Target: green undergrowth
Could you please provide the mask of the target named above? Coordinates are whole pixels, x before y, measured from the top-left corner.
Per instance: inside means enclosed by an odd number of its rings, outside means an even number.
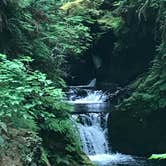
[[[30,64],[33,69],[36,69],[46,73],[49,79],[53,80],[60,86],[64,84],[60,77],[65,77],[68,72],[68,68],[66,65],[66,61],[69,57],[76,58],[83,55],[86,50],[90,47],[91,39],[90,31],[88,27],[83,25],[83,21],[82,17],[76,16],[69,16],[64,13],[60,8],[63,2],[52,0],[49,1],[45,0],[23,0],[13,1],[5,0],[1,2],[0,10],[0,17],[2,21],[0,23],[0,52],[7,54],[10,59],[19,58],[26,54],[35,60]],[[60,85],[57,83],[61,83]]]
[[[155,159],[156,160],[157,159],[162,160],[166,160],[166,154],[154,154],[150,157],[148,158],[151,159]]]
[[[68,76],[70,67],[68,63],[69,58],[74,59],[84,58],[85,52],[90,48],[92,40],[89,27],[83,24],[84,17],[75,15],[69,15],[60,8],[65,2],[57,0],[4,0],[0,2],[0,90],[0,139],[0,145],[4,144],[4,150],[2,147],[1,151],[5,152],[5,147],[9,152],[12,145],[10,139],[15,142],[14,148],[18,150],[18,165],[33,165],[33,164],[45,166],[64,165],[71,165],[75,166],[80,165],[91,165],[90,161],[82,151],[79,137],[71,118],[72,107],[66,101],[66,97],[63,92],[62,88],[66,87],[66,82],[62,79]],[[35,149],[39,141],[40,144],[37,151],[28,159],[19,156],[25,150],[24,156],[29,156],[33,149],[19,144],[28,144],[30,147],[32,143]],[[22,139],[27,136],[26,132],[34,133],[29,137],[40,138],[33,142],[26,141],[22,143],[19,139],[19,134]],[[8,130],[13,130],[18,132],[18,137],[14,138]],[[6,166],[10,165],[12,155],[10,154],[7,161],[5,157]],[[25,130],[25,134],[21,135],[21,130]],[[35,163],[30,159],[39,160]],[[2,155],[2,160],[5,155]]]
[[[166,64],[165,54],[166,50],[166,30],[165,32],[166,27],[165,22],[166,14],[165,10],[166,2],[162,0],[157,1],[155,0],[149,0],[135,1],[132,0],[128,1],[124,1],[121,7],[119,7],[119,11],[126,9],[126,14],[131,12],[135,12],[138,20],[144,30],[150,26],[152,31],[153,38],[156,43],[156,52],[154,57],[150,64],[148,69],[143,74],[139,76],[137,80],[130,85],[135,90],[129,98],[125,99],[118,105],[113,113],[113,123],[115,123],[112,127],[112,134],[118,135],[120,131],[122,131],[127,128],[128,136],[123,135],[120,141],[121,147],[124,151],[129,150],[129,152],[133,152],[123,145],[122,140],[125,140],[132,143],[131,147],[135,148],[136,153],[142,154],[162,153],[166,151],[165,140],[165,120],[163,119],[165,115],[166,103]],[[151,158],[159,158],[163,156],[154,156]],[[120,122],[115,122],[117,117]],[[149,23],[154,19],[153,24]],[[115,138],[112,139],[116,142]],[[133,21],[132,19],[127,21]],[[142,148],[142,153],[141,150],[141,146]]]
[[[1,111],[0,116],[0,129],[1,133],[0,140],[0,145],[3,146],[5,145],[4,149],[12,145],[5,135],[9,136],[9,132],[11,128],[15,129],[19,132],[24,129],[37,135],[41,138],[41,144],[39,150],[42,155],[39,154],[38,160],[41,160],[43,165],[48,165],[48,161],[53,165],[69,165],[73,162],[76,166],[80,162],[90,161],[87,159],[83,161],[82,156],[86,156],[81,152],[79,138],[73,123],[70,119],[70,115],[72,108],[65,100],[65,96],[61,89],[55,87],[54,83],[46,78],[46,75],[38,71],[32,71],[28,69],[29,64],[31,60],[28,56],[21,59],[8,60],[4,54],[0,54],[0,107]],[[22,146],[16,138],[12,137],[13,141],[16,140],[17,144],[16,148],[17,147]],[[26,133],[21,136],[26,138]],[[26,149],[25,145],[20,149]],[[19,160],[21,161],[22,159],[24,164],[24,157]],[[31,155],[28,154],[29,150],[24,154]],[[34,147],[38,145],[34,143]],[[74,161],[75,157],[78,160]],[[45,149],[42,150],[41,146]]]
[[[155,35],[158,45],[156,51],[156,55],[154,59],[152,61],[148,71],[144,72],[136,81],[131,84],[131,87],[136,89],[136,90],[131,97],[125,100],[124,101],[124,102],[117,108],[125,111],[134,109],[135,111],[142,112],[149,112],[161,109],[163,109],[166,107],[166,103],[164,99],[165,97],[166,84],[165,83],[166,79],[165,75],[166,71],[165,64],[166,66],[165,59],[165,55],[166,47],[165,42],[166,38],[165,31],[166,26],[165,25],[165,18],[166,14],[164,9],[165,5],[165,1],[162,0],[158,1],[154,0],[150,1],[151,0],[146,0],[138,1],[140,2],[129,0],[131,1],[125,1],[119,6],[118,11],[120,11],[124,8],[130,12],[129,8],[133,8],[138,10],[137,14],[136,12],[138,18],[140,22],[145,29],[150,18],[152,17],[149,14],[155,13],[154,14],[155,23],[153,27],[153,32]],[[149,11],[153,11],[152,13]],[[142,109],[139,108],[142,107]],[[140,107],[137,106],[139,105]]]

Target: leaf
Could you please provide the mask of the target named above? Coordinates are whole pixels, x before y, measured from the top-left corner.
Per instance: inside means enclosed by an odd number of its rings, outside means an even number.
[[[21,0],[20,2],[19,0],[19,5],[21,8],[25,8],[29,6],[33,0]]]
[[[2,58],[2,60],[6,59],[6,55],[2,54],[0,54],[0,61]]]
[[[1,135],[0,138],[0,146],[3,146],[5,141],[4,140]]]
[[[166,159],[166,154],[153,154],[153,155],[148,158],[150,159]]]
[[[28,56],[23,56],[25,57],[21,57],[20,60],[20,61],[25,62],[32,62],[34,60],[32,58]]]
[[[7,133],[8,129],[7,131],[7,126],[4,122],[0,122],[0,126],[3,130],[4,131]]]

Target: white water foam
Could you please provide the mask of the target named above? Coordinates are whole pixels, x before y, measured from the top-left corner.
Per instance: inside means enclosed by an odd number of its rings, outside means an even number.
[[[100,90],[95,91],[87,90],[87,96],[85,97],[80,98],[73,101],[72,102],[72,103],[77,104],[90,104],[99,103],[103,103],[105,100],[106,102],[107,96]]]
[[[90,160],[97,164],[101,166],[108,166],[108,164],[117,164],[124,163],[122,164],[126,163],[126,164],[130,162],[134,162],[135,161],[130,155],[126,155],[118,153],[114,154],[101,154],[93,155],[89,155]]]
[[[101,115],[97,113],[88,113],[90,114],[86,115],[79,116],[81,123],[78,124],[78,129],[80,134],[81,140],[83,144],[83,151],[88,155],[102,154],[110,152],[109,151],[108,146],[106,138],[104,129],[101,127],[102,119],[103,119]]]

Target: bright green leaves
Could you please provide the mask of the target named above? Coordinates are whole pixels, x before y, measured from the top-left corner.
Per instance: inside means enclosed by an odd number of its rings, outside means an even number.
[[[154,154],[150,157],[148,158],[150,159],[166,159],[166,154]]]
[[[28,7],[34,0],[20,0],[19,2],[19,6],[22,8]]]
[[[70,107],[64,100],[64,95],[61,89],[57,89],[53,86],[53,82],[46,79],[46,75],[41,73],[38,71],[33,72],[27,71],[24,65],[21,61],[17,60],[12,61],[5,59],[5,55],[0,54],[0,55],[3,60],[0,64],[0,111],[1,109],[0,115],[0,119],[2,124],[8,123],[9,119],[15,127],[25,127],[25,128],[29,127],[32,129],[37,128],[35,121],[39,119],[43,119],[43,123],[49,126],[41,125],[43,127],[52,129],[55,127],[56,131],[58,130],[61,132],[68,126],[64,124],[67,124],[71,122],[68,120],[69,115]],[[22,61],[26,62],[31,60],[27,57],[23,58],[22,57]],[[61,119],[64,119],[62,124]]]
[[[48,119],[46,119],[44,125],[45,129],[54,130],[52,131],[60,132],[62,134],[63,133],[67,133],[70,126],[71,129],[73,126],[71,126],[71,122],[66,120],[59,120],[51,118]]]
[[[0,60],[4,60],[6,57],[6,55],[2,54],[0,54]]]
[[[111,29],[109,28],[114,29],[112,30],[116,33],[118,33],[118,32],[123,26],[124,22],[122,18],[120,16],[118,17],[113,16],[112,12],[107,12],[102,18],[98,19],[98,22],[104,30]]]
[[[2,131],[7,133],[7,129],[8,131],[7,126],[5,123],[4,123],[0,121],[0,133]]]
[[[71,16],[65,17],[62,15],[64,14],[59,14],[59,17],[57,17],[53,20],[52,24],[46,24],[47,32],[48,33],[45,32],[44,31],[42,40],[47,43],[50,43],[50,45],[56,45],[58,52],[57,50],[56,56],[61,56],[62,60],[64,58],[63,55],[65,56],[66,55],[75,56],[80,55],[89,48],[92,38],[90,35],[90,29],[82,24],[83,19],[82,18],[81,16]],[[63,20],[61,17],[63,17],[65,18]]]

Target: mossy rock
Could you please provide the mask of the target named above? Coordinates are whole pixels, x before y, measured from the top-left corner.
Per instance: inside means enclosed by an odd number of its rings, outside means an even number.
[[[33,166],[31,165],[36,166],[39,164],[41,156],[41,139],[34,133],[28,130],[22,129],[8,128],[7,132],[1,131],[1,144],[3,139],[3,144],[0,145],[0,165],[5,166],[17,165],[18,166],[26,166],[28,165]]]

